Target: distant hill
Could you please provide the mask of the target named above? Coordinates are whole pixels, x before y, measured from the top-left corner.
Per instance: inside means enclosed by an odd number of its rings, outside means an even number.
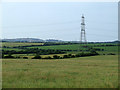
[[[2,39],[3,42],[44,42],[44,40],[35,38],[18,38],[14,39]]]
[[[45,40],[36,38],[17,38],[15,39],[0,39],[0,41],[5,42],[62,42],[69,43],[67,42],[74,43],[81,43],[78,41],[65,41],[53,39],[49,39]],[[120,43],[120,41],[116,40],[117,41],[113,41],[103,42],[87,42],[90,43]]]
[[[14,39],[4,39],[0,40],[0,41],[5,42],[63,42],[61,40],[49,39],[45,40],[36,38],[18,38]]]
[[[120,41],[118,40],[117,40],[112,43],[120,43]]]
[[[44,41],[48,42],[63,42],[60,40],[50,39],[48,39]]]

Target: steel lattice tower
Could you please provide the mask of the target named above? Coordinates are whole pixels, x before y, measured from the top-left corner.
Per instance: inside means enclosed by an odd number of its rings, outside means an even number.
[[[85,18],[83,14],[82,17],[81,27],[81,31],[80,42],[82,43],[86,43],[87,42],[86,38],[85,27]]]

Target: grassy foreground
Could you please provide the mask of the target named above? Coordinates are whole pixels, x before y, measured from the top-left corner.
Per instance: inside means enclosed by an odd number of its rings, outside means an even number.
[[[13,59],[3,59],[2,66],[3,72],[2,70],[3,78],[3,88],[117,88],[118,86],[118,56],[116,55],[106,55],[104,56],[98,56],[86,57],[74,58],[58,60],[31,60],[17,59],[19,60]]]

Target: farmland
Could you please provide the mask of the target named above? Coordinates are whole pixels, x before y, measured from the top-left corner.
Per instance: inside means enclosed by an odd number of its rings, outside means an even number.
[[[11,59],[3,59],[3,88],[46,88],[117,88],[118,86],[118,59],[117,61],[118,56],[113,56],[109,55],[111,56],[102,56],[84,57],[71,59],[55,60],[34,60],[28,59],[30,60],[18,59],[19,60]]]
[[[3,84],[2,82],[3,88],[56,88],[117,88],[118,86],[118,44],[116,43],[106,43],[86,44],[78,44],[72,43],[62,44],[36,43],[12,43],[4,42],[1,49],[2,49],[4,56],[10,55],[14,56],[10,58],[3,58],[2,61],[2,66],[3,74],[2,72],[3,78]],[[82,52],[87,53],[91,52],[89,50],[94,50],[100,55],[90,56],[81,56],[77,57],[77,54]],[[37,59],[33,59],[33,57],[37,54],[38,54],[43,58]],[[64,55],[68,55],[71,54],[75,57],[64,58],[63,59]],[[59,58],[53,58],[55,56],[56,55],[61,57]],[[47,58],[47,59],[44,57],[53,57],[51,59]],[[26,51],[28,50],[29,52]],[[53,52],[55,53],[50,53]]]
[[[34,45],[43,45],[45,43],[28,43],[16,42],[11,42],[13,43],[9,42],[4,42],[3,41],[2,46],[10,47],[21,46]]]
[[[48,49],[52,50],[56,50],[54,51],[60,50],[58,51],[63,51],[67,54],[68,53],[75,54],[80,52],[83,50],[84,52],[88,52],[91,47],[95,49],[98,49],[97,52],[102,55],[105,54],[113,53],[114,54],[118,54],[118,47],[117,43],[104,43],[88,44],[80,44],[82,45],[78,44],[69,44],[65,45],[67,44],[63,45],[60,44],[56,45],[52,44],[50,45],[46,45],[43,43],[17,43],[13,42],[15,43],[5,42],[3,43],[2,44],[2,48],[3,46],[2,50],[9,52],[7,51],[8,49],[10,53],[12,51],[16,51],[19,53],[14,53],[14,55],[22,54],[21,52],[26,51],[24,50],[28,51],[28,49],[34,51],[34,49],[35,49],[50,50]],[[28,57],[30,55],[31,57],[31,53],[34,57],[35,53],[30,52],[32,53],[26,52],[28,53],[23,53],[23,54],[27,54]],[[86,46],[88,47],[83,47]],[[81,51],[79,51],[80,49]],[[58,54],[57,52],[56,54]],[[22,55],[24,56],[26,55]],[[62,55],[62,52],[61,53]]]

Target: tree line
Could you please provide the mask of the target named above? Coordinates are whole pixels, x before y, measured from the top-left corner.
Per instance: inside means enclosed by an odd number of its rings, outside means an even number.
[[[55,54],[64,54],[65,52],[60,50],[48,49],[47,50],[45,49],[31,48],[26,48],[26,49],[18,51],[14,50],[2,50],[2,54],[10,54],[8,53],[13,54],[30,54],[37,53],[41,55]]]
[[[66,54],[62,56],[57,55],[53,55],[53,57],[49,56],[43,57],[41,57],[39,53],[35,53],[37,54],[31,59],[58,59],[71,58],[80,57],[91,56],[100,55],[94,50],[89,51],[91,52],[85,53],[83,52],[75,54]],[[14,56],[10,53],[7,55],[2,54],[2,58],[20,58],[22,57],[16,56],[17,57]],[[28,59],[28,57],[23,57],[23,59]]]

